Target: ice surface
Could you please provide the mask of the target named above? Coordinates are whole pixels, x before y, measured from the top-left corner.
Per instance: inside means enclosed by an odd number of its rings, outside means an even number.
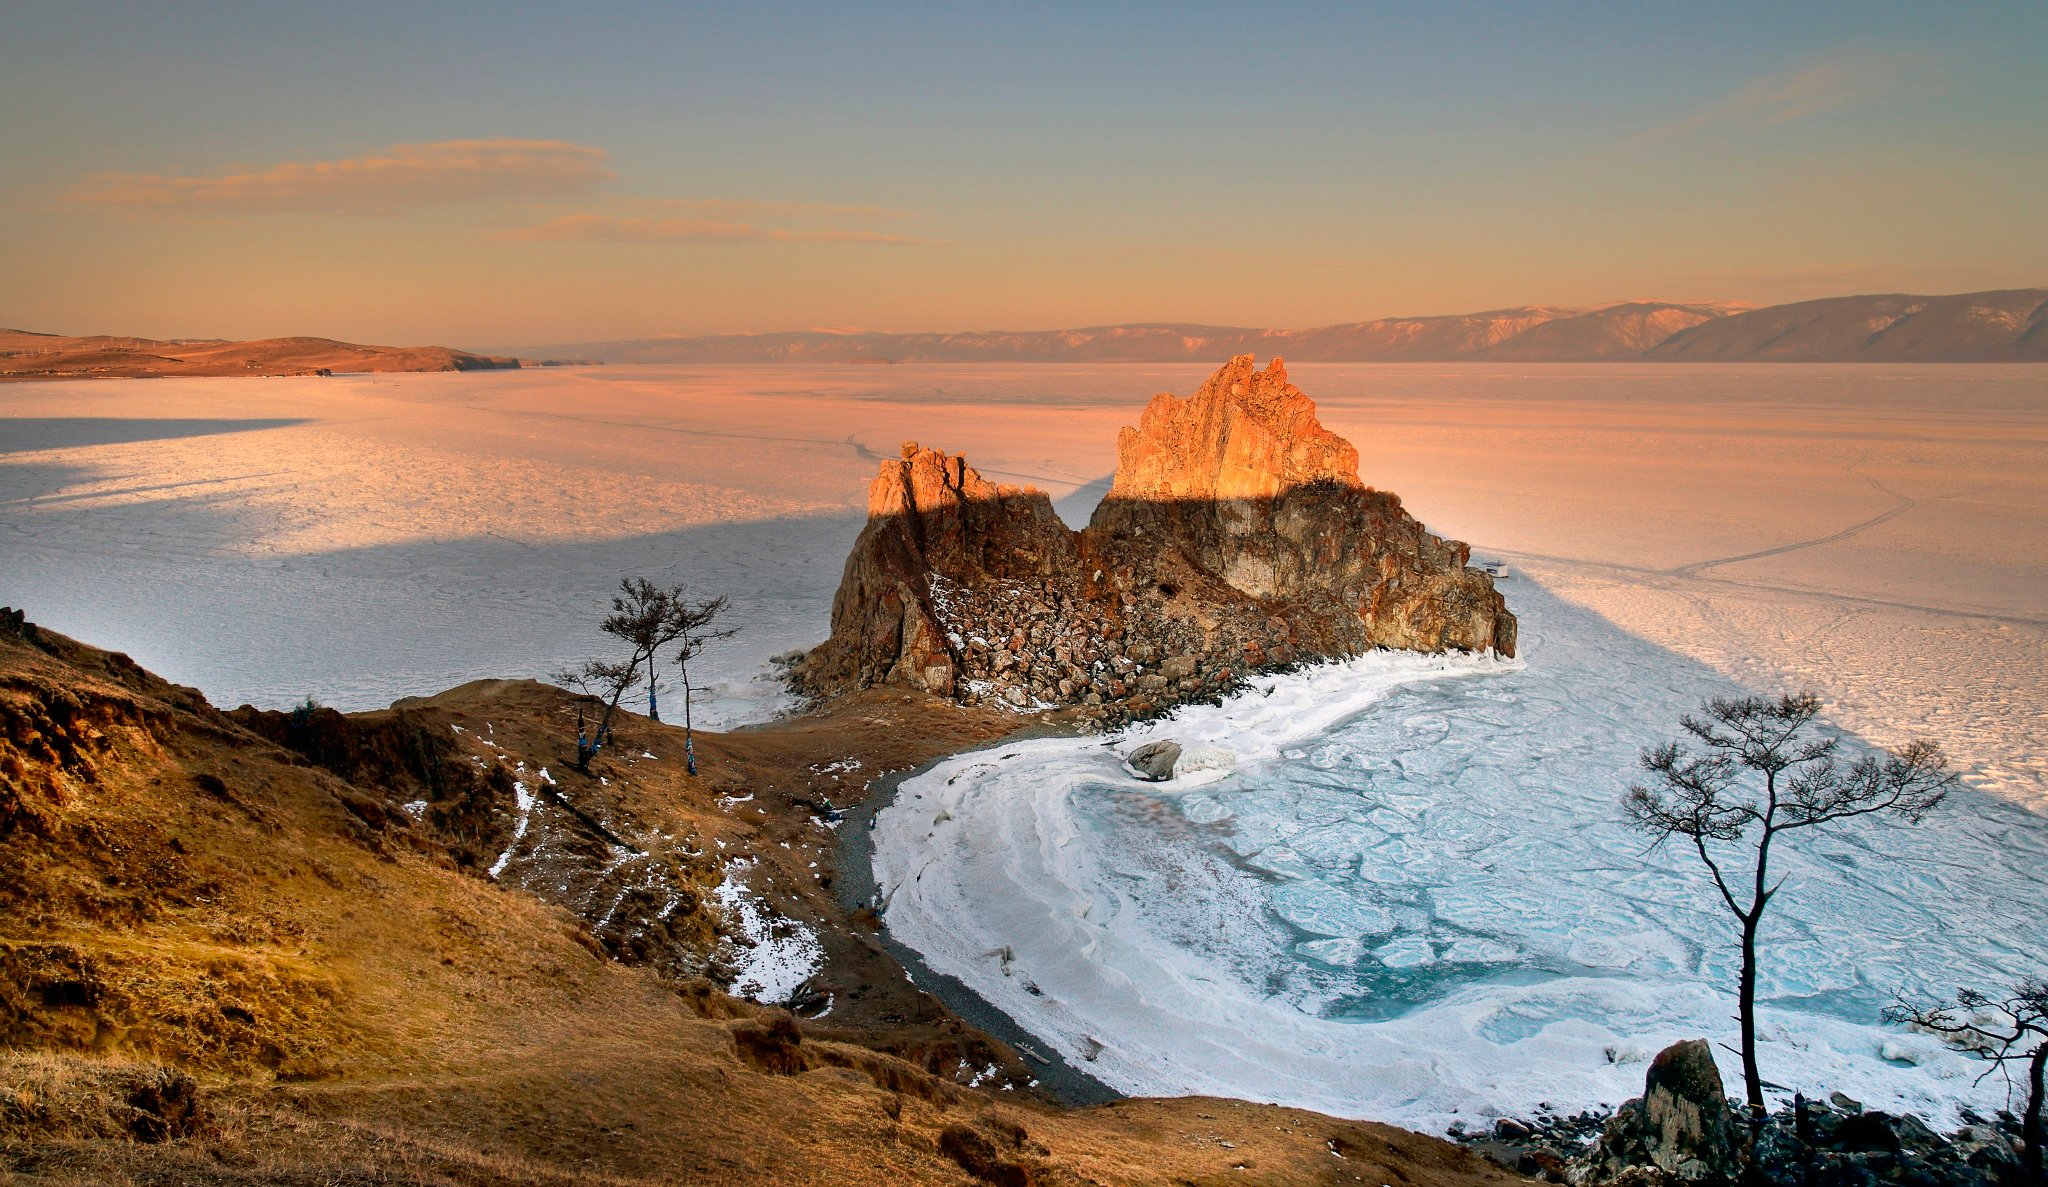
[[[482,677],[543,675],[602,646],[593,626],[617,577],[637,572],[731,597],[742,635],[703,657],[702,721],[712,728],[771,716],[785,705],[767,658],[818,641],[876,462],[906,437],[965,453],[990,477],[1047,488],[1068,521],[1084,521],[1114,464],[1115,435],[1157,390],[1193,391],[1214,364],[613,368],[461,374],[0,385],[0,599],[54,628],[118,650],[226,705],[372,707]],[[1327,424],[1359,445],[1365,480],[1396,491],[1436,529],[1482,544],[1523,576],[1750,687],[1815,686],[1846,726],[1883,742],[1927,732],[1968,762],[1976,786],[2048,807],[2048,366],[1295,365]]]
[[[308,698],[346,710],[374,708],[481,677],[544,676],[605,646],[594,628],[620,575],[638,574],[729,597],[740,636],[711,648],[694,667],[697,723],[712,729],[772,717],[789,705],[769,657],[822,641],[845,555],[861,525],[874,464],[909,436],[968,452],[987,474],[1067,493],[1110,469],[1117,422],[1165,379],[1137,369],[1084,382],[1099,408],[1079,408],[1074,390],[1051,394],[1065,416],[979,400],[1042,386],[1037,372],[974,381],[956,394],[953,373],[929,373],[880,391],[870,368],[595,368],[496,373],[5,385],[0,398],[0,599],[54,628],[120,651],[222,703],[284,708]]]
[[[1135,1094],[1226,1093],[1426,1127],[1504,1112],[1616,1102],[1641,1091],[1642,1055],[1684,1036],[1732,1042],[1733,927],[1687,852],[1650,852],[1619,811],[1638,751],[1704,697],[1740,691],[1732,682],[1526,582],[1514,588],[1525,643],[1520,663],[1383,654],[1261,683],[1223,707],[1195,707],[1116,741],[1044,739],[947,761],[906,782],[877,823],[877,867],[892,932],[1068,1056],[1087,1056],[1090,1036],[1113,1036],[1090,1070]],[[1971,789],[1921,829],[1871,824],[1801,838],[1778,858],[1787,887],[1766,920],[1762,1073],[1778,1085],[1843,1091],[1870,1104],[1950,1117],[1958,1104],[2002,1105],[2003,1085],[1976,1085],[1971,1061],[1878,1022],[1894,990],[1922,996],[2017,980],[2048,951],[2048,826],[2025,808]],[[1116,757],[1151,738],[1190,739],[1236,751],[1236,770],[1191,789],[1130,779]]]

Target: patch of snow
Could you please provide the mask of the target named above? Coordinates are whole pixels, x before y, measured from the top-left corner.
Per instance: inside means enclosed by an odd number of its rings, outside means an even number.
[[[743,880],[743,875],[758,864],[753,858],[728,862],[721,883],[712,891],[732,932],[736,975],[731,987],[733,994],[765,1004],[786,1004],[823,964],[824,949],[813,929],[802,923],[780,915],[761,901]]]
[[[524,780],[515,780],[514,784],[517,818],[514,834],[505,850],[489,869],[489,876],[495,879],[502,874],[528,829],[532,811],[538,799],[528,788]]]

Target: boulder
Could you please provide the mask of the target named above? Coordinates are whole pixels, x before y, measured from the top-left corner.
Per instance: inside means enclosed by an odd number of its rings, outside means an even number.
[[[1145,744],[1135,749],[1125,759],[1126,763],[1139,778],[1149,781],[1164,781],[1172,778],[1176,762],[1181,758],[1182,748],[1179,743],[1168,740],[1160,740]]]
[[[1652,1162],[1661,1169],[1687,1178],[1703,1178],[1726,1172],[1735,1165],[1735,1137],[1722,1078],[1707,1041],[1695,1038],[1672,1045],[1654,1059],[1647,1073],[1641,1111]]]
[[[1669,1187],[1740,1183],[1752,1187],[1870,1187],[1887,1182],[1917,1187],[1992,1187],[2021,1181],[2012,1144],[1992,1127],[1972,1127],[1945,1139],[1911,1116],[1869,1110],[1837,1092],[1827,1102],[1799,1097],[1751,1129],[1748,1120],[1729,1106],[1707,1044],[1698,1040],[1677,1045],[1660,1054],[1647,1076],[1644,1097],[1623,1104],[1609,1120],[1596,1145],[1566,1167],[1565,1181],[1590,1187]]]
[[[1646,1075],[1644,1096],[1619,1106],[1573,1180],[1588,1184],[1623,1183],[1724,1184],[1736,1182],[1743,1171],[1738,1136],[1718,1068],[1706,1040],[1694,1039],[1675,1044],[1656,1055]]]

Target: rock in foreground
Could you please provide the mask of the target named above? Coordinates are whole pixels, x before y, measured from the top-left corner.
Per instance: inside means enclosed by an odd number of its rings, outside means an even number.
[[[1729,1104],[1709,1044],[1697,1038],[1672,1045],[1655,1058],[1646,1077],[1644,1096],[1619,1106],[1595,1145],[1567,1166],[1553,1156],[1546,1160],[1523,1154],[1524,1169],[1583,1187],[1733,1187],[1737,1183],[1776,1187],[1861,1187],[1889,1183],[1931,1187],[2023,1187],[2026,1181],[2011,1137],[1996,1127],[1976,1124],[1946,1139],[1914,1117],[1870,1111],[1836,1092],[1828,1105],[1802,1098],[1753,1124]]]
[[[815,694],[830,695],[879,684],[902,685],[961,700],[1028,709],[1086,705],[1107,721],[1147,716],[1173,704],[1226,690],[1249,673],[1380,648],[1515,654],[1516,622],[1487,574],[1468,566],[1469,549],[1426,532],[1393,495],[1360,482],[1356,449],[1318,423],[1313,402],[1289,382],[1280,359],[1261,372],[1246,354],[1233,359],[1187,400],[1162,393],[1149,403],[1138,426],[1123,430],[1113,488],[1084,531],[1068,530],[1040,490],[988,483],[961,458],[906,443],[900,459],[886,460],[870,489],[869,521],[849,558],[833,609],[831,638],[801,664],[798,681]]]
[[[1694,1039],[1672,1045],[1655,1057],[1646,1076],[1644,1097],[1623,1104],[1610,1121],[1590,1161],[1586,1182],[1621,1181],[1629,1171],[1649,1172],[1653,1181],[1711,1183],[1732,1182],[1740,1170],[1735,1120],[1729,1107],[1719,1070],[1706,1040]]]

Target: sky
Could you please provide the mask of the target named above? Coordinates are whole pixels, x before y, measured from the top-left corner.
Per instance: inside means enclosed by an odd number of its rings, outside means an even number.
[[[312,334],[388,344],[511,345],[825,327],[901,330],[1038,329],[1138,321],[1301,327],[1382,317],[1642,298],[1783,301],[1858,292],[1951,292],[2048,285],[2048,4],[2006,3],[1072,5],[302,4],[113,4],[11,0],[0,51],[0,326],[56,332],[229,337]]]

